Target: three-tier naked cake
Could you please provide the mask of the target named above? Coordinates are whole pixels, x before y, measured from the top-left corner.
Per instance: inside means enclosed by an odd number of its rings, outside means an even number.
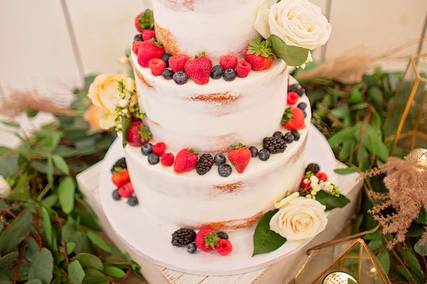
[[[135,23],[138,33],[133,40],[130,58],[135,81],[122,75],[100,75],[93,84],[89,96],[101,112],[100,122],[106,128],[114,126],[123,135],[125,159],[118,160],[111,169],[113,182],[117,188],[112,192],[114,200],[126,200],[129,205],[142,207],[149,216],[168,227],[179,229],[170,233],[172,246],[185,247],[189,253],[217,251],[222,256],[232,252],[232,240],[228,234],[243,229],[254,230],[253,256],[278,249],[264,244],[274,237],[274,243],[282,245],[287,241],[308,239],[324,230],[327,222],[325,211],[333,208],[326,200],[332,198],[341,199],[343,206],[348,202],[318,165],[304,160],[311,115],[308,99],[303,89],[288,74],[288,66],[301,66],[311,59],[309,51],[327,42],[331,28],[318,7],[305,0],[264,1],[260,0],[154,0],[152,10],[146,10],[135,18]],[[258,233],[264,235],[263,243],[259,243]]]

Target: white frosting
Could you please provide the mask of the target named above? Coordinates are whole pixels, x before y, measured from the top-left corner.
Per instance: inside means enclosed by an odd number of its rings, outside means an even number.
[[[171,149],[177,150],[189,147],[201,151],[213,151],[222,150],[235,143],[255,144],[259,142],[260,138],[271,135],[279,126],[281,118],[286,106],[287,80],[288,76],[285,64],[281,60],[277,60],[270,69],[258,72],[252,71],[247,78],[237,78],[231,82],[227,82],[221,79],[217,80],[211,79],[207,85],[198,85],[190,80],[185,85],[178,85],[160,76],[156,77],[152,75],[150,69],[139,66],[136,58],[133,54],[132,59],[134,67],[137,71],[135,75],[141,108],[145,111],[149,119],[147,121],[155,138],[166,142]],[[213,94],[232,96],[234,100],[217,102],[207,101],[199,99]],[[145,83],[138,77],[138,73],[143,75]]]
[[[235,54],[244,50],[250,40],[257,37],[258,35],[253,26],[256,17],[257,9],[264,0],[156,0],[152,2],[156,24],[171,33],[180,52],[188,55],[193,56],[202,51],[207,52],[210,57],[215,58],[229,54]]]

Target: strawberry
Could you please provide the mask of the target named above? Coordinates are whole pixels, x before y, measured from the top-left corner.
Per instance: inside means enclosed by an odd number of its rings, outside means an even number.
[[[213,251],[216,247],[219,240],[220,240],[215,231],[208,227],[203,227],[196,233],[195,243],[198,249],[207,252]]]
[[[146,143],[147,142],[152,138],[152,136],[151,132],[148,127],[143,124],[142,121],[133,121],[130,126],[129,130],[128,131],[127,140],[128,144],[135,147],[139,147]]]
[[[299,99],[299,95],[295,92],[291,91],[293,92],[288,92],[287,97],[287,104],[290,105],[294,105]]]
[[[251,64],[246,61],[242,60],[244,61],[240,61],[237,63],[236,70],[235,70],[238,77],[243,78],[247,77],[250,72],[252,68]]]
[[[250,161],[251,157],[251,153],[249,149],[245,146],[241,144],[237,144],[239,145],[232,146],[230,151],[228,151],[227,156],[232,165],[234,166],[238,173],[243,173],[245,170]]]
[[[171,69],[175,72],[184,71],[185,66],[188,60],[188,56],[183,54],[177,54],[179,55],[174,55],[169,58],[169,65]]]
[[[154,27],[154,22],[153,11],[149,9],[146,9],[136,17],[134,22],[136,30],[141,33],[146,29],[153,29]]]
[[[119,187],[118,191],[120,196],[124,198],[128,198],[132,196],[134,192],[134,190],[132,184],[129,182]]]
[[[146,40],[151,40],[151,39],[156,37],[155,31],[151,29],[146,29],[142,31],[143,40],[145,41]]]
[[[154,39],[150,39],[152,40],[146,40],[141,43],[139,48],[138,57],[138,62],[141,66],[146,68],[149,67],[149,61],[154,58],[160,58],[162,57],[164,53],[164,49],[161,43]]]
[[[190,78],[196,83],[201,85],[206,84],[209,82],[210,75],[212,67],[212,63],[210,59],[206,56],[203,54],[199,57],[194,58],[196,59],[190,60],[188,61],[185,66],[185,71]]]
[[[320,180],[318,181],[327,181],[328,179],[328,175],[327,177],[326,173],[322,172],[318,172],[318,173],[314,175]]]
[[[125,184],[129,182],[129,174],[127,169],[123,170],[117,170],[113,173],[112,177],[112,181],[115,186],[120,187]]]
[[[151,70],[151,72],[154,76],[158,76],[162,75],[163,71],[166,67],[166,63],[161,59],[157,58],[152,58],[149,62],[149,66]]]
[[[174,170],[177,173],[182,173],[190,171],[194,169],[196,169],[195,168],[197,164],[198,158],[197,154],[192,151],[188,149],[184,149],[179,151],[175,159]]]
[[[238,58],[236,56],[232,55],[228,55],[226,56],[222,56],[220,59],[220,64],[223,70],[232,69],[234,70],[236,67],[238,62]]]
[[[231,253],[232,251],[232,246],[231,242],[227,239],[220,239],[217,244],[216,250],[221,256],[225,256]]]
[[[132,44],[132,50],[135,55],[138,55],[140,46],[141,46],[142,41],[134,41]]]
[[[265,40],[256,39],[250,42],[247,50],[245,54],[245,60],[251,64],[252,70],[257,71],[264,70],[270,68],[272,64],[274,59],[274,55],[269,42]]]
[[[152,151],[152,152],[156,154],[157,156],[162,157],[166,150],[166,144],[163,142],[159,142],[154,145],[153,144]]]
[[[298,108],[294,107],[290,107],[285,110],[285,112],[282,117],[282,121],[281,122],[283,127],[289,130],[300,130],[304,128],[305,128],[304,114],[302,110]]]
[[[171,153],[166,153],[161,156],[161,164],[164,166],[169,167],[173,165],[174,161],[174,155]]]

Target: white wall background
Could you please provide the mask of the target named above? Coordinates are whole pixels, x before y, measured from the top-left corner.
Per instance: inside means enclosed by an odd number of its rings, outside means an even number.
[[[119,61],[134,35],[133,19],[138,12],[145,8],[150,0],[0,0],[0,99],[13,96],[18,92],[26,92],[49,97],[59,102],[64,102],[64,98],[69,94],[71,89],[80,85],[85,74],[104,72],[119,72],[125,70]],[[311,0],[321,7],[328,16],[333,26],[332,36],[327,46],[314,54],[317,59],[336,57],[350,50],[355,51],[383,52],[408,43],[413,43],[402,55],[408,55],[415,52],[416,48],[415,42],[419,39],[424,21],[427,16],[427,0]],[[398,58],[394,60],[389,60],[385,64],[394,68],[404,66],[406,58]]]

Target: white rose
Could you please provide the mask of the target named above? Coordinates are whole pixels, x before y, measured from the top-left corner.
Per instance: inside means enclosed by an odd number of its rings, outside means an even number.
[[[327,224],[327,219],[325,211],[326,207],[321,204],[316,200],[303,197],[297,197],[293,194],[290,199],[283,203],[283,207],[270,219],[270,229],[288,240],[302,240],[314,237],[315,236],[324,230]]]
[[[272,5],[270,0],[266,0],[259,8],[255,22],[254,27],[264,38],[268,38],[271,34],[277,36],[284,41],[287,45],[300,47],[312,50],[326,43],[331,33],[331,25],[323,15],[320,8],[307,0],[284,0]],[[267,18],[266,11],[269,10]]]
[[[8,198],[11,192],[11,188],[7,181],[5,180],[3,176],[0,175],[0,199],[4,199]]]

